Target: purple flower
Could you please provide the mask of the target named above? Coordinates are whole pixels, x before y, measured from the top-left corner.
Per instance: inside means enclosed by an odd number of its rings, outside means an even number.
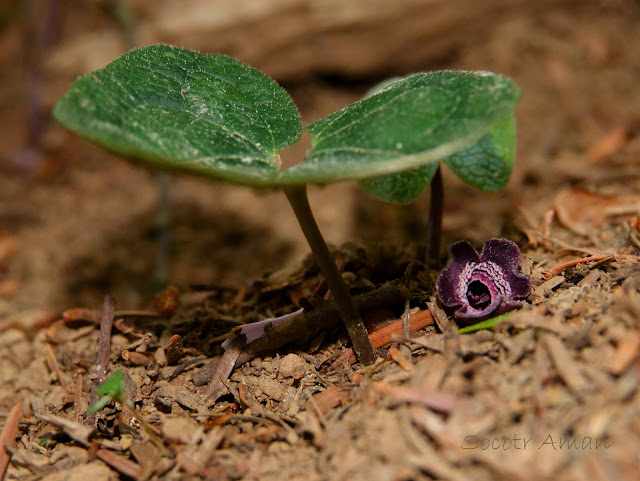
[[[480,256],[469,242],[461,241],[454,244],[449,248],[449,262],[438,278],[436,288],[438,296],[443,304],[454,311],[456,319],[477,321],[522,307],[522,302],[516,300],[526,298],[530,291],[530,277],[518,271],[518,265],[521,254],[517,244],[505,239],[494,238],[486,241]]]

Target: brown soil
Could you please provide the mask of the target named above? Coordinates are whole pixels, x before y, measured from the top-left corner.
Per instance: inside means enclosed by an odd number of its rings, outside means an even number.
[[[2,139],[0,195],[0,421],[10,437],[2,441],[13,457],[4,479],[39,480],[175,479],[552,480],[635,480],[640,469],[640,221],[638,165],[640,161],[639,75],[640,11],[636,2],[544,2],[532,9],[527,2],[499,2],[469,18],[459,15],[455,2],[437,2],[440,22],[424,22],[424,33],[412,18],[429,17],[429,2],[396,2],[398,15],[366,15],[354,8],[341,23],[329,14],[307,29],[277,30],[271,42],[247,45],[247,31],[267,35],[273,18],[310,22],[307,0],[263,2],[286,13],[276,17],[258,12],[211,28],[211,45],[247,60],[264,59],[263,67],[286,83],[307,123],[357,99],[374,83],[391,74],[440,68],[480,68],[508,74],[522,87],[517,165],[507,190],[493,195],[479,193],[445,172],[446,199],[444,244],[467,238],[479,247],[489,237],[507,237],[519,243],[534,286],[525,306],[494,329],[460,337],[434,301],[433,272],[414,262],[425,231],[426,195],[407,207],[374,202],[349,183],[311,190],[311,203],[326,238],[334,245],[354,293],[367,296],[378,287],[409,286],[414,319],[438,319],[406,339],[398,336],[379,350],[380,361],[371,368],[337,362],[348,347],[341,329],[318,330],[279,350],[250,359],[245,354],[223,383],[214,376],[233,366],[213,339],[238,325],[292,312],[302,296],[310,296],[323,280],[307,256],[308,249],[283,195],[172,177],[170,186],[168,278],[178,291],[163,291],[164,315],[158,315],[157,251],[163,229],[156,216],[160,188],[157,176],[110,157],[46,121],[38,149],[26,151],[29,43],[22,40],[34,27],[21,1],[0,8],[0,135]],[[123,41],[108,2],[62,2],[59,35],[42,64],[44,108],[48,110],[90,58],[106,62]],[[117,301],[109,371],[125,370],[128,399],[156,434],[151,435],[117,404],[110,404],[91,422],[83,417],[95,387],[100,315],[105,294]],[[174,2],[133,1],[143,41],[166,40],[157,26],[163,7],[179,16]],[[324,44],[323,61],[275,62],[273,53],[280,42],[294,42],[297,34],[307,56]],[[367,309],[367,322],[380,325],[402,316],[405,306],[400,298]],[[174,18],[171,42],[194,47],[206,42],[189,31],[181,37]],[[10,411],[19,401],[22,411],[14,440]],[[395,57],[386,39],[403,38],[403,55]],[[442,37],[441,50],[418,48],[421,41]],[[555,270],[560,263],[589,256],[594,260]],[[48,2],[33,2],[42,20]],[[290,160],[305,150],[301,145],[286,153]],[[477,25],[458,36],[464,21]],[[91,46],[96,58],[82,54]]]

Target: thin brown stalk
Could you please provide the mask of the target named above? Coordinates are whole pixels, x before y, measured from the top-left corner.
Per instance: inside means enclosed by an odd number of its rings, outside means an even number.
[[[13,407],[7,417],[2,431],[0,434],[0,479],[4,479],[4,475],[11,458],[11,453],[5,448],[5,444],[10,444],[14,443],[18,432],[19,425],[22,415],[21,404],[17,403]]]
[[[110,352],[111,334],[114,318],[114,309],[115,303],[114,299],[107,295],[105,296],[101,321],[100,326],[99,346],[97,360],[96,371],[97,375],[96,384],[101,384],[105,379],[109,369],[110,357]]]
[[[439,164],[431,182],[430,191],[429,217],[427,223],[426,260],[426,264],[434,268],[440,268],[440,255],[442,231],[442,222],[444,206],[444,192],[441,168]]]
[[[347,287],[334,261],[315,221],[308,202],[306,186],[294,186],[283,189],[314,255],[315,259],[321,270],[336,302],[351,341],[359,360],[365,365],[374,364],[376,357],[375,351],[368,337],[366,329]]]

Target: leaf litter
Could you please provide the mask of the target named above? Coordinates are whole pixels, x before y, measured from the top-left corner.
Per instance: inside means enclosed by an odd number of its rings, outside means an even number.
[[[109,359],[112,371],[122,368],[129,379],[127,393],[139,414],[156,430],[170,454],[165,457],[134,420],[112,403],[97,414],[95,430],[82,422],[94,385],[101,313],[100,300],[86,316],[41,312],[14,317],[0,327],[0,421],[6,430],[13,424],[12,407],[20,400],[23,412],[17,435],[1,447],[13,456],[5,479],[204,479],[474,479],[634,480],[639,467],[640,363],[640,270],[638,266],[637,141],[633,119],[618,119],[593,137],[593,94],[588,102],[572,102],[569,120],[558,117],[559,126],[579,118],[581,127],[565,129],[566,138],[551,136],[537,154],[545,161],[529,162],[523,189],[497,200],[459,188],[451,190],[445,224],[450,241],[468,238],[477,246],[498,231],[520,244],[534,284],[524,309],[513,313],[492,330],[461,336],[432,302],[435,272],[408,266],[418,251],[389,245],[384,257],[373,247],[343,246],[337,252],[353,292],[370,301],[375,289],[407,289],[411,316],[436,317],[405,338],[401,324],[406,312],[405,297],[376,306],[366,316],[379,334],[400,320],[379,351],[382,359],[369,369],[336,360],[348,358],[346,337],[335,329],[303,329],[308,335],[267,353],[255,352],[230,369],[218,344],[209,342],[247,322],[282,316],[297,310],[305,297],[331,326],[330,296],[312,294],[322,280],[310,262],[298,263],[240,290],[226,285],[167,294],[153,315],[115,312]],[[358,239],[373,231],[400,232],[416,218],[389,208],[359,205]],[[570,64],[583,56],[563,58],[553,46],[548,69],[556,70],[556,81],[582,88]],[[518,52],[521,36],[509,36],[506,25],[499,40],[486,45],[487,57],[508,58],[491,50]],[[572,17],[557,13],[546,19],[554,21],[557,45],[568,48],[566,34],[577,27]],[[595,207],[589,216],[581,201],[557,196],[569,183]],[[613,49],[620,45],[605,24],[591,39]],[[215,372],[222,394],[209,406],[207,398]],[[8,266],[26,247],[18,246],[1,259]],[[523,69],[533,70],[528,54],[516,59]],[[556,265],[603,256],[553,271]],[[600,70],[595,56],[584,69]],[[363,222],[374,211],[377,223]],[[533,64],[538,69],[545,46]]]
[[[183,344],[182,362],[197,358],[201,363],[179,371],[178,362],[167,363],[168,351],[175,350],[177,331],[183,332],[190,315],[194,324],[208,314],[239,321],[248,309],[273,311],[271,295],[262,306],[254,302],[261,297],[250,287],[244,295],[253,302],[238,305],[230,292],[225,303],[210,303],[211,297],[195,305],[185,304],[173,311],[164,328],[141,339],[129,333],[113,333],[110,363],[126,371],[132,383],[129,395],[138,413],[157,430],[169,454],[163,457],[141,428],[114,404],[97,414],[96,429],[68,420],[74,415],[74,399],[89,399],[99,336],[99,326],[66,325],[63,332],[82,330],[82,336],[58,335],[54,344],[47,329],[36,334],[34,348],[44,353],[27,362],[44,367],[43,383],[19,389],[27,413],[37,414],[35,420],[21,427],[22,443],[14,447],[18,464],[9,467],[9,476],[37,477],[31,445],[43,446],[38,454],[49,460],[53,452],[79,445],[87,449],[86,459],[98,458],[119,474],[138,479],[188,475],[208,479],[233,479],[256,476],[275,480],[285,468],[290,475],[324,480],[339,475],[362,479],[376,475],[446,479],[529,479],[553,475],[558,479],[572,479],[573,473],[600,469],[603,449],[620,457],[621,474],[637,455],[613,446],[635,442],[638,432],[630,432],[627,424],[639,408],[640,337],[634,315],[640,312],[640,270],[636,260],[590,265],[578,272],[565,271],[550,288],[538,289],[548,283],[539,267],[533,269],[534,294],[524,308],[508,317],[493,330],[460,336],[448,327],[442,332],[432,324],[432,297],[408,288],[413,317],[424,314],[431,322],[413,327],[410,339],[402,336],[403,299],[388,306],[389,320],[373,333],[397,326],[379,350],[382,359],[368,370],[335,361],[346,356],[344,335],[332,329],[316,351],[308,351],[316,332],[270,354],[256,355],[237,365],[244,343],[241,335],[224,351],[217,342],[206,344],[236,324],[227,322],[214,326],[197,345]],[[437,272],[412,266],[404,286],[422,286],[421,275],[434,278]],[[346,250],[342,253],[352,286],[363,285]],[[139,364],[121,356],[122,352],[151,352],[151,363]],[[196,381],[205,360],[218,360],[208,382]],[[79,385],[60,384],[60,372],[70,379],[85,378],[79,398],[72,395]],[[302,282],[297,278],[280,289],[284,298]],[[8,384],[17,387],[24,371],[16,369]],[[540,248],[525,250],[525,256],[540,254]],[[311,268],[304,277],[320,282]],[[139,330],[134,316],[126,324]],[[0,341],[16,334],[5,330]],[[368,280],[369,293],[378,287]],[[55,368],[47,353],[54,353]],[[50,397],[60,389],[60,398]],[[522,452],[509,451],[522,446]]]

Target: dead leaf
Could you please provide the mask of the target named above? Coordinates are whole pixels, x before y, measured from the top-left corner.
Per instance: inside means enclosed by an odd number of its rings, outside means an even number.
[[[611,213],[610,208],[628,205],[635,205],[640,203],[640,195],[631,195],[614,197],[612,196],[603,196],[573,189],[571,190],[563,190],[558,193],[554,201],[554,205],[558,220],[563,225],[575,233],[584,236],[588,236],[593,230],[601,225]]]
[[[596,163],[604,160],[621,150],[627,140],[629,132],[627,125],[621,125],[612,129],[595,141],[589,148],[586,153],[591,163]]]
[[[447,413],[452,411],[458,402],[458,400],[454,395],[438,391],[428,391],[401,386],[394,386],[381,381],[372,383],[374,390],[380,393],[388,394],[399,400],[414,404],[422,405],[434,410]]]
[[[640,344],[640,332],[636,330],[631,330],[627,332],[626,336],[619,344],[615,356],[609,364],[608,368],[610,373],[614,375],[618,375],[622,374],[639,354]]]

